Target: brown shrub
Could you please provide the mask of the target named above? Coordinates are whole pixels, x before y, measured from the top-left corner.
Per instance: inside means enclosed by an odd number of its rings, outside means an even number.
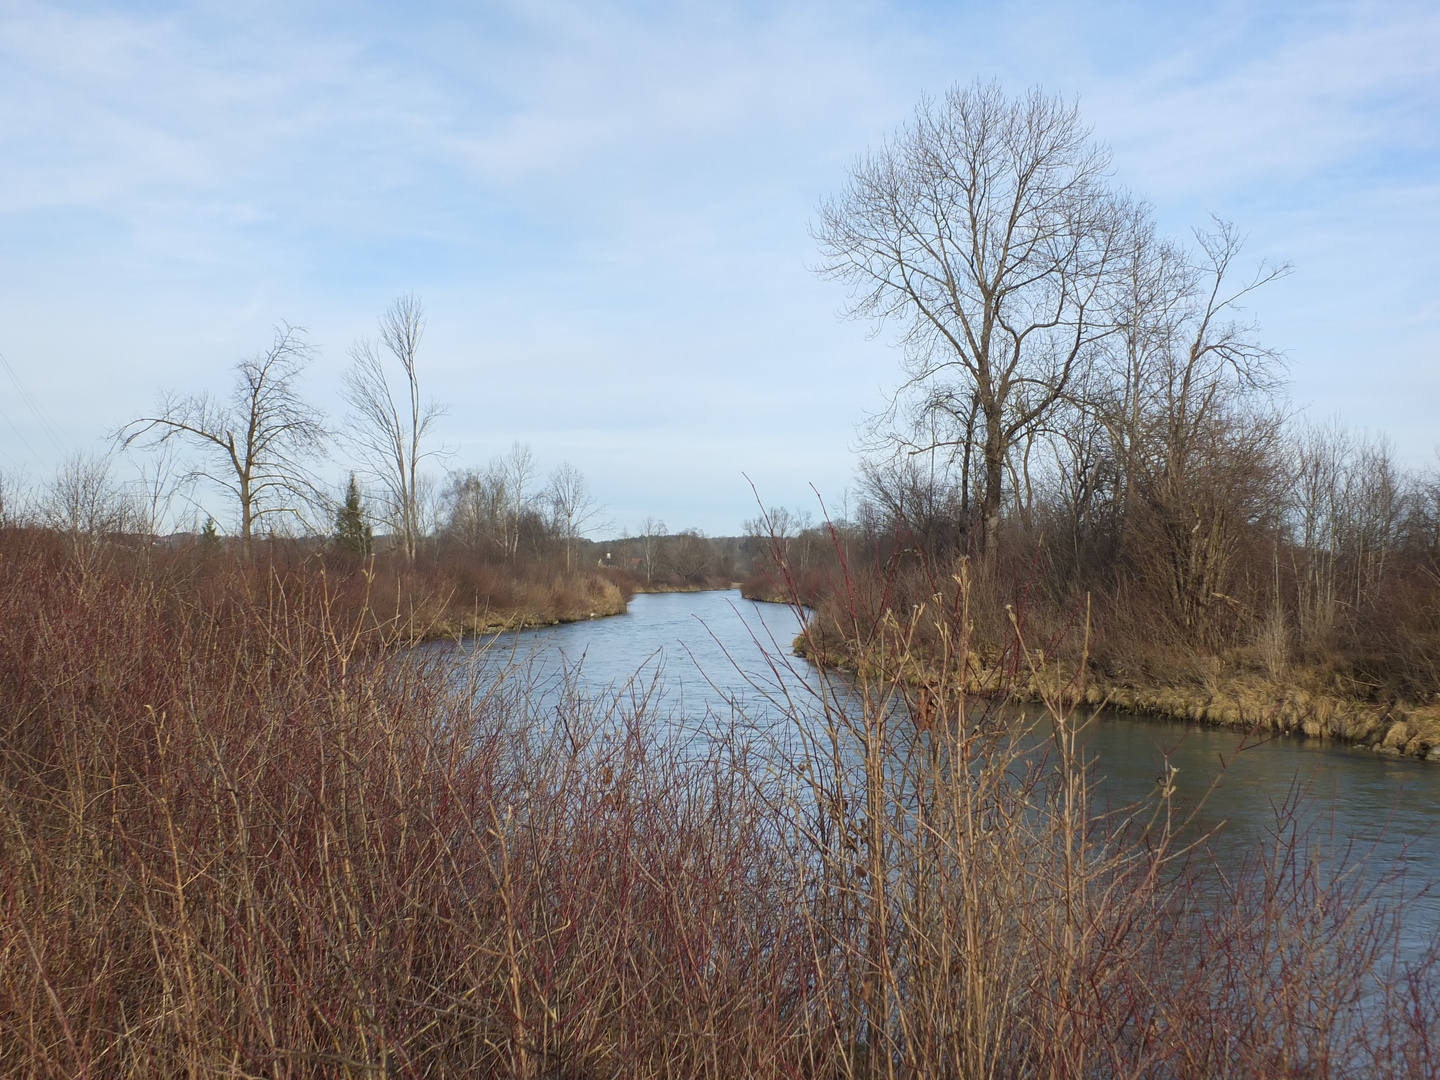
[[[797,712],[790,739],[754,747],[716,731],[701,753],[665,738],[663,719],[569,693],[536,705],[525,685],[483,663],[456,670],[434,651],[394,652],[393,626],[354,597],[355,580],[308,563],[192,575],[119,559],[106,574],[76,575],[52,545],[0,539],[0,1075],[219,1075],[961,1077],[1434,1075],[1435,967],[1387,965],[1401,913],[1377,909],[1358,876],[1306,855],[1306,837],[1286,824],[1276,856],[1226,884],[1183,856],[1164,798],[1126,821],[1095,814],[1077,748],[1078,716],[1053,703],[1040,741],[968,701],[947,660],[970,653],[965,568],[938,601],[877,621],[857,686],[832,685],[814,720]],[[938,677],[907,690],[882,675],[922,639]],[[1035,655],[1023,629],[1013,636],[1021,664]]]

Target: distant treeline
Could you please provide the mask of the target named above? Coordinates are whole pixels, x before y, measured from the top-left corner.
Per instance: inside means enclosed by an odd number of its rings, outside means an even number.
[[[75,454],[62,464],[51,482],[34,485],[0,473],[0,528],[51,534],[84,573],[148,547],[199,560],[209,574],[229,557],[252,569],[321,556],[333,568],[367,565],[371,583],[392,597],[375,601],[406,633],[433,634],[615,614],[634,590],[726,587],[751,572],[752,555],[745,540],[712,540],[691,529],[669,534],[663,523],[649,518],[638,537],[597,545],[585,537],[611,528],[583,473],[568,461],[544,474],[531,447],[519,442],[484,465],[465,465],[436,443],[433,426],[445,407],[424,397],[418,359],[426,320],[418,297],[400,296],[380,318],[376,337],[357,340],[342,384],[347,413],[337,426],[302,397],[299,380],[314,354],[302,327],[280,323],[268,349],[234,364],[232,388],[226,395],[161,393],[152,411],[113,430],[110,454]],[[139,476],[122,481],[124,453]],[[338,487],[324,478],[337,472],[349,478]]]

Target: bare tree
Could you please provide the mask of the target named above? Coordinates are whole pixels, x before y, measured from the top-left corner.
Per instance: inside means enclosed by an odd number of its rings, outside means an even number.
[[[175,501],[191,483],[178,446],[174,441],[158,446],[139,466],[139,473],[132,485],[135,495],[135,505],[140,516],[137,525],[140,530],[152,534],[157,534],[171,523]]]
[[[1090,140],[1074,106],[1034,91],[1013,102],[995,84],[951,88],[941,103],[921,102],[913,122],[852,168],[844,194],[822,204],[815,234],[825,258],[820,273],[851,285],[850,316],[901,323],[907,379],[891,405],[909,404],[916,432],[898,438],[918,451],[944,445],[968,461],[978,419],[982,551],[995,547],[1006,464],[1012,444],[1058,403],[1094,343],[1110,332],[1101,301],[1112,252],[1117,201],[1104,184],[1109,155]]]
[[[800,527],[798,516],[786,506],[771,506],[762,510],[758,517],[744,520],[742,527],[748,537],[759,539],[772,539],[782,544],[796,534]]]
[[[659,568],[659,561],[662,554],[664,539],[668,533],[664,521],[653,517],[647,517],[642,524],[640,536],[641,554],[647,582],[653,580],[654,574]]]
[[[567,571],[572,567],[574,542],[589,528],[602,528],[598,521],[601,509],[594,499],[583,473],[567,460],[551,473],[546,494],[550,507],[553,526],[565,545]]]
[[[663,562],[666,570],[689,584],[702,584],[715,563],[714,551],[708,539],[697,529],[685,529],[673,535],[663,547]]]
[[[1373,602],[1383,580],[1393,551],[1399,541],[1414,482],[1397,467],[1388,438],[1364,433],[1354,439],[1336,434],[1339,466],[1330,509],[1330,543],[1346,577],[1345,601],[1353,611]]]
[[[111,475],[111,461],[106,457],[77,453],[70,456],[59,468],[40,507],[40,520],[66,538],[83,581],[99,566],[108,540],[133,528],[142,515],[133,501]]]
[[[1098,405],[1112,433],[1127,493],[1127,510],[1140,554],[1164,585],[1170,608],[1196,641],[1210,634],[1213,614],[1221,608],[1237,610],[1229,585],[1242,535],[1258,523],[1277,526],[1281,508],[1280,436],[1284,419],[1270,398],[1279,381],[1281,356],[1256,342],[1254,323],[1238,318],[1245,296],[1289,270],[1264,264],[1236,283],[1236,263],[1244,240],[1231,225],[1218,221],[1214,230],[1196,232],[1200,259],[1182,261],[1173,246],[1154,247],[1149,241],[1132,243],[1123,258],[1135,290],[1117,319],[1119,354],[1114,360],[1119,388]]]
[[[406,557],[413,560],[422,530],[420,461],[444,452],[440,449],[423,449],[428,432],[445,408],[433,401],[422,401],[417,368],[418,347],[424,331],[423,306],[415,294],[406,294],[396,299],[379,320],[379,342],[361,338],[351,349],[352,364],[344,378],[344,396],[352,409],[348,425],[349,440],[362,458],[368,475],[380,485],[385,495],[388,521]],[[399,365],[399,393],[393,389],[386,368],[385,353]]]
[[[1309,424],[1299,429],[1286,448],[1291,464],[1290,506],[1296,563],[1296,609],[1301,633],[1309,644],[1328,645],[1343,607],[1352,613],[1375,603],[1395,551],[1408,530],[1413,536],[1425,518],[1426,484],[1397,468],[1388,439],[1362,433],[1356,437],[1333,419],[1325,424]]]
[[[1346,430],[1334,420],[1324,425],[1310,424],[1298,431],[1287,450],[1292,463],[1291,504],[1295,537],[1298,543],[1296,574],[1296,608],[1300,632],[1307,645],[1329,645],[1337,619],[1339,606],[1339,520],[1342,515],[1342,491],[1353,444]]]
[[[517,556],[519,551],[523,519],[534,510],[533,504],[535,497],[534,485],[539,473],[539,467],[529,446],[516,441],[509,453],[495,461],[492,466],[503,478],[507,499],[507,516],[506,547],[508,555],[513,558]]]
[[[437,535],[445,524],[445,490],[439,478],[431,472],[420,472],[416,478],[416,517],[418,538]]]
[[[596,513],[582,474],[568,463],[555,473],[546,489],[536,490],[538,467],[529,446],[516,442],[508,454],[495,456],[484,469],[469,469],[452,474],[438,501],[448,535],[477,554],[498,549],[509,560],[517,557],[524,543],[542,546],[553,530],[573,538]]]
[[[1093,371],[1073,387],[1071,401],[1051,416],[1047,424],[1036,432],[1040,447],[1037,486],[1039,493],[1039,535],[1051,540],[1054,556],[1049,564],[1062,581],[1072,581],[1099,561],[1115,556],[1122,519],[1120,472],[1111,434],[1100,411],[1091,406],[1098,393]]]
[[[772,506],[768,508],[762,507],[759,516],[744,521],[742,527],[745,534],[750,541],[752,550],[762,550],[777,566],[788,560],[790,541],[799,531],[798,521],[790,509],[784,506]]]
[[[964,497],[963,481],[957,484],[945,462],[936,463],[937,452],[922,454],[892,454],[880,459],[862,460],[859,478],[867,510],[878,517],[873,527],[932,557],[943,558],[955,553],[956,546],[961,540],[968,509]]]
[[[142,440],[155,449],[178,440],[201,452],[203,462],[192,469],[188,478],[206,481],[234,496],[238,504],[243,558],[251,559],[254,533],[259,523],[275,515],[300,516],[317,491],[308,466],[324,450],[328,435],[320,414],[301,400],[294,384],[312,354],[302,328],[281,324],[268,351],[236,364],[236,383],[227,401],[216,401],[205,395],[163,397],[155,414],[140,418],[116,433],[125,448]]]
[[[508,499],[504,476],[497,463],[493,462],[484,470],[472,468],[451,474],[442,497],[448,535],[473,553],[480,554],[490,550],[497,550],[508,554]]]
[[[807,510],[793,511],[785,506],[773,506],[763,510],[758,517],[743,521],[743,528],[752,549],[761,548],[777,563],[790,564],[793,569],[802,570],[807,568],[818,537],[811,512]]]
[[[57,471],[42,509],[43,519],[48,526],[68,535],[101,536],[125,532],[137,519],[136,509],[123,490],[112,478],[110,462],[107,458],[78,453],[70,456]]]

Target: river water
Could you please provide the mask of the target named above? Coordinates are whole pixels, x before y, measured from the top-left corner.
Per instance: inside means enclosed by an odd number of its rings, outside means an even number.
[[[1440,764],[1393,758],[1300,736],[1248,737],[1233,731],[1118,714],[1096,716],[1087,733],[1099,798],[1118,807],[1151,797],[1167,763],[1173,768],[1177,802],[1183,807],[1203,802],[1200,818],[1211,833],[1208,845],[1223,870],[1273,842],[1278,810],[1299,800],[1302,820],[1331,850],[1362,858],[1366,878],[1383,878],[1386,896],[1407,897],[1406,952],[1426,947],[1440,932],[1440,891],[1428,885],[1440,881]],[[802,709],[820,678],[812,667],[789,654],[800,622],[789,607],[745,601],[736,591],[636,595],[625,615],[500,636],[485,643],[485,663],[522,663],[542,699],[567,684],[593,695],[648,698],[649,708],[680,728],[741,719],[753,728],[789,723],[776,703],[787,695]],[[428,646],[473,657],[480,642]]]

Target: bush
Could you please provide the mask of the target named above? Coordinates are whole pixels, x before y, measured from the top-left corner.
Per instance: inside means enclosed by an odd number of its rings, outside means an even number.
[[[1077,717],[1055,704],[1045,740],[970,702],[953,679],[902,688],[891,675],[922,635],[939,657],[968,650],[968,591],[962,575],[948,601],[880,622],[853,693],[834,686],[814,715],[797,707],[791,737],[752,745],[731,729],[687,745],[666,737],[666,719],[621,701],[565,696],[536,706],[518,674],[483,663],[457,672],[431,651],[394,651],[393,626],[351,594],[357,583],[306,561],[222,572],[197,561],[117,557],[103,575],[76,573],[58,543],[0,531],[0,1032],[0,1075],[672,1076],[747,1077],[1434,1075],[1437,969],[1392,960],[1401,912],[1377,910],[1356,876],[1329,872],[1291,828],[1274,857],[1222,889],[1185,850],[1165,799],[1124,820],[1096,815],[1076,749]]]

